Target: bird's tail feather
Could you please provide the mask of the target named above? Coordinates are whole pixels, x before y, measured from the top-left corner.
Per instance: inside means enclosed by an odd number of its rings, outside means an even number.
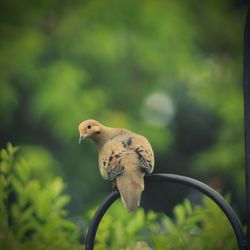
[[[118,176],[116,179],[117,187],[119,191],[123,202],[130,212],[136,210],[140,204],[141,196],[142,192],[144,189],[144,174],[138,171],[138,173],[130,173],[126,172],[122,175]]]

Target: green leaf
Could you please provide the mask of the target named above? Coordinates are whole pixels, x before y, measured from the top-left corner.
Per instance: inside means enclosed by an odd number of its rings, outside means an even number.
[[[8,153],[6,149],[2,149],[0,153],[0,155],[2,159],[3,160],[8,161],[10,158]]]
[[[0,164],[0,169],[2,173],[7,174],[8,174],[10,170],[10,166],[9,162],[5,161],[1,161]]]
[[[174,210],[174,214],[178,225],[180,225],[184,223],[186,215],[186,212],[184,206],[180,205],[176,205],[178,206],[175,206]]]
[[[14,147],[10,142],[8,143],[7,144],[7,151],[9,152],[10,156],[12,156],[17,152],[18,148],[19,147]]]

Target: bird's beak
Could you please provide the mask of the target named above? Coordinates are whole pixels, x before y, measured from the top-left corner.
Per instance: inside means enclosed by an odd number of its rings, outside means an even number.
[[[82,134],[79,138],[79,144],[81,144],[84,140],[85,138]]]

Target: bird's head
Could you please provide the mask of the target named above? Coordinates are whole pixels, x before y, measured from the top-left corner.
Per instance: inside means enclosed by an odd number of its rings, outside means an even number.
[[[101,134],[101,129],[102,125],[98,122],[96,120],[90,119],[88,120],[86,120],[80,123],[79,128],[80,137],[79,138],[79,144],[81,144],[84,140],[85,138],[90,137],[95,137]]]

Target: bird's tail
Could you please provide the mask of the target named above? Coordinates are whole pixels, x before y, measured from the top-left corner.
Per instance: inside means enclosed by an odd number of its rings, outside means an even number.
[[[136,210],[140,204],[141,196],[142,192],[144,189],[144,174],[138,171],[134,171],[132,172],[125,172],[123,175],[117,176],[116,181],[118,190],[119,190],[121,197],[122,200],[124,204],[128,209],[130,212]]]

